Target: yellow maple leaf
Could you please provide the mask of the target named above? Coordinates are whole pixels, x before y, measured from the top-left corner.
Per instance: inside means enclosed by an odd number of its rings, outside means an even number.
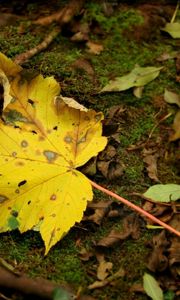
[[[60,87],[53,77],[44,78],[40,75],[29,81],[18,74],[11,84],[11,94],[15,100],[14,102],[9,104],[5,111],[5,118],[6,122],[0,121],[0,233],[17,228],[22,232],[39,227],[38,228],[45,243],[46,255],[50,248],[66,234],[73,225],[81,220],[88,201],[93,197],[91,185],[87,177],[75,169],[87,162],[92,156],[96,156],[105,146],[107,142],[106,138],[102,136],[102,126],[101,121],[103,117],[102,113],[97,113],[93,110],[83,111],[70,106],[62,101],[54,101],[55,97],[59,94]],[[14,121],[9,119],[14,115]]]

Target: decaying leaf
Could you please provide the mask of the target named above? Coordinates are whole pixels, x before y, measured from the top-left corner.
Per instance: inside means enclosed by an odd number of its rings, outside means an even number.
[[[93,209],[94,211],[94,213],[90,215],[86,216],[84,216],[83,220],[86,221],[92,221],[98,225],[100,225],[104,217],[109,213],[111,204],[112,204],[112,200],[108,200],[103,201],[103,200],[96,203],[89,203],[88,208]]]
[[[103,45],[95,43],[89,40],[86,44],[86,45],[88,48],[87,52],[88,50],[88,52],[93,54],[98,55],[102,52],[104,48]]]
[[[174,119],[172,127],[174,131],[174,134],[170,136],[170,141],[175,141],[179,139],[180,139],[180,109],[176,114]]]
[[[121,231],[116,230],[112,230],[108,235],[100,240],[97,244],[97,246],[106,247],[111,247],[127,238],[127,237],[131,236],[134,240],[135,239],[139,238],[140,234],[140,228],[139,219],[136,215],[132,214],[123,219],[123,227]]]
[[[180,23],[176,22],[172,22],[174,23],[167,23],[166,25],[162,30],[170,34],[172,38],[173,37],[174,39],[179,38],[180,38]]]
[[[101,255],[96,256],[98,260],[99,264],[98,268],[97,269],[97,276],[98,280],[104,281],[102,280],[104,280],[109,276],[109,272],[112,270],[113,264],[110,262],[106,261],[104,256],[103,254]]]
[[[180,108],[180,95],[177,94],[177,93],[170,91],[167,89],[165,89],[164,96],[164,100],[168,103],[173,104],[177,104]]]
[[[161,272],[165,270],[167,268],[168,264],[168,259],[166,255],[164,254],[167,249],[167,248],[169,245],[169,241],[167,240],[165,231],[163,229],[160,234],[153,236],[151,245],[152,249],[152,250],[148,258],[147,268],[151,271],[154,272],[158,271]]]
[[[159,74],[162,67],[145,67],[135,66],[135,68],[129,73],[128,74],[121,77],[118,77],[111,81],[100,91],[100,93],[105,92],[116,92],[126,90],[133,87],[141,87],[147,84],[156,78]]]
[[[157,158],[160,156],[156,153],[152,153],[154,152],[150,149],[151,150],[144,149],[143,152],[143,160],[147,165],[146,169],[147,167],[148,176],[153,180],[156,182],[160,182],[159,178],[158,180],[157,165]]]
[[[156,184],[158,185],[151,186],[143,195],[148,198],[152,199],[153,201],[160,202],[166,202],[175,201],[179,199],[180,199],[180,185],[176,184]]]
[[[53,245],[64,236],[75,223],[81,220],[88,201],[92,199],[92,189],[89,180],[80,172],[75,169],[87,162],[92,156],[96,156],[105,146],[107,142],[106,138],[102,136],[102,127],[101,122],[103,115],[92,110],[86,111],[77,109],[68,105],[63,101],[59,101],[54,104],[54,98],[60,93],[60,87],[53,77],[44,78],[40,75],[32,79],[28,80],[17,74],[11,83],[11,88],[10,93],[14,99],[14,102],[9,104],[5,112],[5,117],[14,111],[22,117],[14,122],[15,127],[0,121],[0,233],[17,228],[22,232],[24,232],[38,226],[46,247],[46,254]],[[4,71],[9,70],[10,67],[8,63]],[[10,60],[10,64],[15,69],[14,65]]]
[[[156,300],[163,300],[163,294],[162,290],[159,286],[158,282],[156,281],[154,277],[147,273],[145,273],[143,277],[143,286],[146,293],[151,299]]]

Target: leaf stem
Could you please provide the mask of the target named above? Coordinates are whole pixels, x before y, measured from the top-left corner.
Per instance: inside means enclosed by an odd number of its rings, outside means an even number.
[[[119,201],[120,201],[131,208],[132,209],[145,216],[151,220],[152,221],[158,224],[169,231],[180,237],[180,232],[175,229],[157,218],[152,215],[138,206],[137,206],[126,199],[105,188],[90,180],[89,180],[92,186],[97,189],[118,200]]]

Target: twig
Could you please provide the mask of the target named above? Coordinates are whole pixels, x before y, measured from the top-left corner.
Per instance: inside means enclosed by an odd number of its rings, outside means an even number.
[[[179,7],[180,1],[178,0],[176,7],[176,8],[173,15],[171,20],[170,23],[174,23],[176,17]]]
[[[56,288],[60,288],[66,291],[69,296],[68,300],[69,299],[73,299],[72,294],[68,289],[64,287],[41,278],[33,279],[28,277],[24,274],[17,275],[6,269],[2,267],[0,267],[0,287],[5,288],[9,290],[10,289],[14,290],[19,291],[24,294],[29,295],[41,297],[41,298],[46,299],[52,300],[53,298],[53,292]]]
[[[132,209],[145,216],[152,221],[158,224],[166,229],[171,232],[180,237],[180,232],[175,229],[157,218],[152,215],[146,211],[132,203],[126,199],[121,197],[113,192],[108,190],[94,182],[90,180],[89,180],[92,186],[101,191],[114,198],[128,206]]]
[[[57,20],[55,21],[58,21],[58,26],[49,33],[42,42],[35,47],[25,52],[20,54],[15,57],[14,62],[20,65],[21,65],[29,59],[47,48],[57,36],[61,31],[63,25],[64,25],[70,22],[71,20],[78,12],[82,7],[84,2],[84,0],[71,0],[67,6],[63,8],[60,12],[56,13]]]

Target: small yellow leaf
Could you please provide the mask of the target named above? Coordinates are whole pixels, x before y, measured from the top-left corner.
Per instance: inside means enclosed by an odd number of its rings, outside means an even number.
[[[59,85],[52,77],[44,78],[40,75],[30,80],[23,78],[22,74],[18,74],[11,84],[11,94],[15,100],[9,104],[5,111],[4,116],[6,123],[0,121],[0,232],[11,230],[18,228],[22,232],[32,229],[39,229],[46,246],[46,254],[53,245],[62,238],[75,223],[80,221],[87,204],[93,197],[91,184],[88,179],[80,172],[75,169],[84,164],[92,157],[97,155],[99,151],[103,150],[107,142],[106,138],[102,136],[102,123],[103,115],[92,110],[84,111],[69,106],[62,101],[55,103],[54,99],[58,96],[60,89]],[[16,116],[10,122],[10,116]]]

